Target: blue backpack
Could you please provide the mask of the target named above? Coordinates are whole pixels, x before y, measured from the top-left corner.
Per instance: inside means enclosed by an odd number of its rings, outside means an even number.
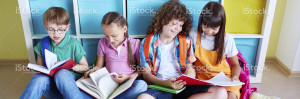
[[[49,36],[45,37],[40,40],[41,47],[41,50],[42,54],[41,52],[42,56],[44,65],[45,66],[47,67],[45,59],[45,51],[44,53],[45,49],[46,49],[50,51],[51,51],[50,48],[50,40],[51,40]]]

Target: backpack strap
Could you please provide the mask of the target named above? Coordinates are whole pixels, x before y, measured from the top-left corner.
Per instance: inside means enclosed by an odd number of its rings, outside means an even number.
[[[41,48],[42,55],[44,66],[46,66],[47,67],[45,59],[45,49],[50,50],[48,51],[52,51],[50,49],[50,37],[48,36],[46,37],[45,37],[40,40]]]
[[[182,35],[178,35],[179,43],[179,59],[181,66],[181,70],[183,73],[186,69],[186,63],[187,49],[186,51],[187,47],[186,49],[187,45],[186,40],[186,36]]]
[[[179,43],[179,59],[181,66],[180,66],[182,74],[183,73],[184,73],[186,69],[186,52],[187,54],[186,49],[187,49],[186,46],[187,45],[186,40],[186,36],[182,35],[178,35]],[[152,33],[147,35],[145,40],[144,45],[143,51],[145,56],[145,60],[148,64],[151,69],[152,74],[155,75],[156,75],[156,72],[158,68],[151,63],[153,62],[150,62],[149,54],[149,50],[151,45],[152,36],[155,34]]]
[[[145,59],[151,69],[152,74],[155,75],[156,75],[156,72],[155,72],[157,69],[157,67],[153,66],[151,62],[150,61],[149,54],[149,50],[151,45],[151,41],[153,34],[153,33],[149,34],[148,34],[145,40],[144,45],[143,51],[145,56]]]

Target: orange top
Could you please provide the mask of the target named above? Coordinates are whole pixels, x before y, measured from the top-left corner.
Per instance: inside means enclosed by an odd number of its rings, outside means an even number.
[[[231,78],[231,69],[229,65],[226,60],[225,56],[223,53],[223,58],[221,62],[220,63],[216,65],[217,57],[218,54],[217,51],[213,51],[209,50],[206,49],[201,46],[201,38],[199,32],[197,34],[197,41],[195,47],[195,53],[196,61],[194,62],[196,73],[196,78],[203,80],[208,80],[210,79],[222,71],[226,74],[225,75]],[[235,86],[225,87],[227,91],[230,91],[234,93],[238,96],[238,98],[240,97],[240,93],[239,89],[241,88],[241,84],[240,86]]]

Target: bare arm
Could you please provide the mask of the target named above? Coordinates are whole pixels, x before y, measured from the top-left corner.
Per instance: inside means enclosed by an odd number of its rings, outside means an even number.
[[[196,74],[194,66],[191,64],[187,64],[187,68],[186,69],[185,74],[191,77],[195,78]]]
[[[162,80],[153,75],[150,71],[150,68],[146,67],[143,67],[143,76],[146,82],[148,82],[148,83],[157,85],[171,88],[176,89],[180,89],[187,83],[181,80],[175,81],[177,79],[173,78],[169,78],[168,80]]]
[[[87,78],[90,73],[94,72],[99,69],[100,69],[104,66],[105,56],[97,56],[96,65],[94,68],[86,72],[85,71],[84,77]]]
[[[229,57],[231,65],[231,75],[232,75],[231,79],[233,80],[237,80],[239,77],[241,70],[238,60],[237,56],[236,55],[232,57]]]
[[[80,62],[78,62],[80,63],[76,65],[71,69],[77,72],[84,72],[88,70],[88,64],[86,59],[85,56],[83,56]]]
[[[96,64],[95,68],[98,69],[102,68],[104,65],[105,60],[105,56],[97,56]]]
[[[147,67],[143,67],[142,70],[143,70],[142,73],[145,80],[147,82],[151,84],[160,85],[160,86],[164,86],[168,87],[169,86],[165,84],[165,81],[158,78],[151,73],[151,69]]]
[[[43,66],[44,65],[43,60],[43,58],[41,56],[37,55],[37,65]]]

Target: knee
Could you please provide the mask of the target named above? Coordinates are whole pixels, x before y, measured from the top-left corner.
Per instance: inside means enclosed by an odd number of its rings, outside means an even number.
[[[236,94],[232,92],[227,92],[228,94],[228,99],[237,99],[238,98]]]
[[[210,91],[214,94],[215,98],[216,99],[227,99],[228,95],[227,97],[227,90],[223,87],[217,86],[219,87],[216,86],[214,86],[210,89],[213,89]]]
[[[29,83],[29,85],[33,87],[37,87],[37,88],[41,86],[45,86],[50,85],[51,79],[48,75],[43,74],[39,73],[38,73],[36,74],[32,77],[32,78]]]
[[[63,77],[68,76],[70,72],[68,70],[64,69],[61,69],[57,71],[54,75],[54,79],[59,79]]]
[[[38,73],[36,74],[32,77],[32,78],[30,82],[44,83],[50,82],[51,78],[47,75],[39,73]]]
[[[61,69],[57,71],[56,71],[55,75],[57,76],[60,75],[64,75],[68,73],[69,71],[65,69]]]
[[[56,84],[62,82],[69,81],[69,79],[73,79],[74,77],[74,75],[69,71],[65,69],[61,69],[57,71],[54,75],[54,80]]]
[[[135,83],[135,88],[141,89],[139,90],[143,92],[147,90],[147,83],[145,81],[141,80],[137,80],[135,81],[136,85]]]
[[[139,99],[156,99],[154,97],[148,94],[144,93],[140,95],[136,98]]]

